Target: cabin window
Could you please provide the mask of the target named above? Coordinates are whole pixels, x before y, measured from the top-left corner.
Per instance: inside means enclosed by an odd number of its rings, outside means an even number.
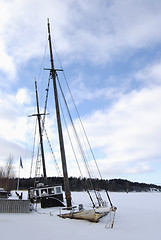
[[[41,195],[47,195],[47,189],[42,189],[41,191]]]
[[[51,189],[48,189],[49,194],[54,194],[54,188],[49,188]]]
[[[61,193],[61,187],[56,187],[56,192],[57,194]]]
[[[36,195],[39,196],[39,190],[36,190]]]

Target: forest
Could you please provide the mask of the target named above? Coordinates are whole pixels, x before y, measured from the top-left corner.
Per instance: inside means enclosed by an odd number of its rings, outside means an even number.
[[[152,184],[141,183],[128,181],[129,180],[119,179],[112,179],[108,180],[104,179],[97,179],[99,178],[94,179],[82,178],[70,177],[69,180],[70,187],[71,191],[80,191],[98,189],[96,190],[101,190],[105,189],[109,191],[116,192],[131,192],[133,191],[138,192],[145,191],[143,192],[154,191],[160,191],[161,193],[161,186],[156,185]],[[4,187],[3,188],[8,191],[15,190],[17,187],[17,183],[18,179],[16,178],[4,178],[0,177],[0,188]],[[29,189],[29,188],[34,186],[35,182],[35,178],[21,178],[19,182],[20,183],[19,188],[25,190]],[[64,181],[62,177],[48,177],[46,180],[45,184],[50,185],[62,185],[64,189]],[[44,182],[43,177],[41,180],[41,178],[36,182]]]
[[[105,179],[91,178],[93,179],[86,178],[74,177],[70,177],[69,180],[70,187],[71,191],[77,191],[92,190],[96,189],[98,190],[102,190],[104,189],[112,192],[131,192],[133,191],[138,192],[145,191],[143,192],[154,191],[160,191],[161,193],[161,186],[150,184],[134,182],[122,179],[111,179],[109,180]],[[0,188],[4,188],[7,191],[16,190],[17,188],[18,179],[16,178],[15,177],[13,166],[13,157],[11,156],[7,159],[5,167],[0,167]],[[35,186],[35,183],[45,183],[47,185],[62,185],[62,186],[64,190],[64,181],[63,177],[48,177],[44,182],[44,178],[34,179],[36,178],[23,178],[19,179],[19,189],[22,190],[26,190],[30,188]]]

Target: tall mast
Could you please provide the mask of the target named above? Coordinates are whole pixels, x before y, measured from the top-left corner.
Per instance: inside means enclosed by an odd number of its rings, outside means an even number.
[[[43,141],[42,133],[41,124],[41,115],[43,114],[40,114],[39,107],[38,96],[37,85],[36,78],[35,80],[35,86],[36,96],[37,110],[37,114],[36,114],[37,116],[39,129],[40,143],[41,151],[42,161],[43,169],[44,181],[45,181],[47,177],[46,173],[45,158],[44,154]]]
[[[49,45],[50,55],[51,69],[51,73],[53,81],[54,92],[56,111],[57,121],[59,138],[59,142],[61,155],[62,165],[64,180],[65,195],[67,204],[67,207],[71,207],[71,196],[69,182],[67,169],[66,158],[65,153],[63,136],[62,129],[60,114],[59,106],[57,89],[56,80],[56,69],[54,68],[54,64],[53,57],[51,39],[50,31],[50,27],[49,18],[48,20],[48,35]]]

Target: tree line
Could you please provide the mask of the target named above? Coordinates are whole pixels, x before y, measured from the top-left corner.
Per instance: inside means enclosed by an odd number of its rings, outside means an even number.
[[[134,191],[138,192],[145,191],[151,191],[151,189],[158,191],[161,191],[161,186],[159,186],[152,184],[141,183],[128,181],[129,180],[119,179],[113,179],[109,180],[105,179],[101,179],[95,178],[96,179],[70,177],[69,180],[70,187],[71,191],[80,191],[97,189],[98,190],[102,190],[104,189],[109,191],[118,192],[129,192]],[[15,190],[17,188],[17,184],[18,180],[15,176],[13,165],[13,157],[11,154],[7,160],[6,159],[6,164],[2,167],[0,167],[0,188],[4,188],[7,191]],[[19,189],[23,189],[26,190],[30,188],[35,186],[35,178],[21,178],[19,181]],[[45,182],[45,184],[50,185],[62,185],[62,186],[64,190],[64,181],[62,177],[48,177]],[[44,182],[44,178],[40,178],[39,177],[38,182]]]
[[[134,191],[139,192],[143,191],[146,192],[153,190],[161,192],[161,186],[156,185],[152,184],[141,183],[128,181],[129,180],[119,179],[112,179],[108,180],[104,179],[100,179],[96,178],[96,179],[69,177],[69,182],[71,191],[80,191],[98,189],[96,190],[101,190],[105,189],[109,191],[118,192],[130,192]],[[17,178],[11,178],[7,179],[7,178],[0,177],[0,187],[3,187],[6,191],[15,190],[17,186]],[[21,178],[19,184],[19,188],[25,190],[29,189],[30,187],[34,187],[35,183],[35,178]],[[62,186],[64,190],[64,181],[62,177],[48,177],[46,181],[47,186],[48,185],[62,185]],[[43,178],[40,178],[38,182],[44,182]]]

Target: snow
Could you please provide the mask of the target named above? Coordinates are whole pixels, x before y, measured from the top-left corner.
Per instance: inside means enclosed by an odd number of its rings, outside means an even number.
[[[154,192],[142,193],[115,193],[111,192],[110,195],[113,205],[117,207],[115,221],[113,229],[108,229],[105,227],[107,223],[108,217],[102,218],[99,223],[92,223],[87,221],[70,219],[63,219],[56,216],[60,213],[60,208],[41,209],[38,204],[37,210],[27,214],[4,214],[0,213],[0,233],[1,239],[9,240],[17,240],[21,239],[26,240],[35,240],[55,239],[62,240],[66,239],[75,240],[85,240],[89,239],[96,240],[100,239],[123,240],[144,240],[153,240],[151,239],[159,240],[161,235],[160,218],[161,220],[161,209],[160,205],[161,201],[161,193]],[[89,206],[89,200],[86,192],[72,192],[72,199],[75,204],[83,203],[85,206]]]

